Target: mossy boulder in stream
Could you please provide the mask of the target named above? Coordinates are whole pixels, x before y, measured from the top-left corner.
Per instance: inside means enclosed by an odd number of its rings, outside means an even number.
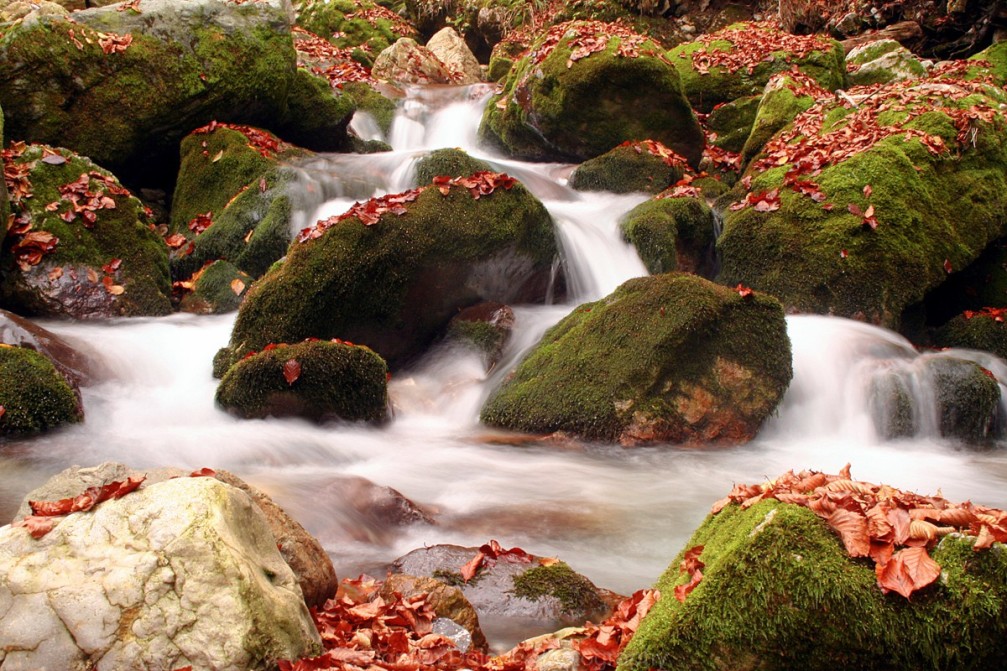
[[[546,333],[532,352],[488,399],[480,416],[489,425],[535,433],[566,432],[589,439],[619,441],[625,445],[659,441],[690,443],[736,443],[750,440],[781,399],[792,377],[790,344],[782,310],[775,298],[720,286],[692,275],[672,273],[630,280],[605,299],[580,306]]]
[[[83,411],[77,395],[50,360],[43,355],[30,349],[0,344],[0,437],[41,432],[81,421],[83,417]]]
[[[821,36],[797,36],[782,31],[772,24],[747,22],[733,25],[672,49],[667,56],[680,75],[683,90],[696,111],[708,113],[717,105],[760,93],[773,74],[794,68],[810,76],[824,88],[831,91],[845,86],[846,74],[844,52],[840,42]]]
[[[308,155],[306,151],[292,147],[266,131],[246,126],[213,123],[188,135],[181,145],[182,162],[173,199],[170,233],[175,237],[169,239],[175,248],[171,261],[173,275],[180,280],[186,279],[210,262],[224,258],[251,277],[259,277],[277,260],[284,255],[292,237],[292,219],[297,190],[292,187],[297,173],[287,164],[291,159]]]
[[[829,97],[833,95],[824,89],[812,78],[799,72],[790,71],[773,75],[767,83],[759,100],[758,106],[747,137],[741,149],[743,163],[746,164],[759,153],[771,138],[814,104],[816,99]]]
[[[760,671],[856,669],[867,671],[915,671],[919,669],[981,670],[999,666],[1004,655],[1004,637],[1007,633],[1007,554],[1001,544],[980,552],[973,550],[974,538],[957,534],[946,535],[930,553],[942,570],[936,582],[906,598],[894,593],[883,594],[871,560],[850,558],[838,536],[808,508],[767,499],[746,509],[734,503],[708,518],[686,544],[686,549],[701,548],[702,579],[681,603],[675,596],[675,588],[690,581],[690,573],[680,570],[685,551],[674,560],[656,585],[662,595],[618,660],[618,671],[645,671],[656,668],[690,671]]]
[[[990,308],[979,312],[967,312],[954,318],[937,330],[935,338],[937,346],[975,349],[992,353],[1001,358],[1007,359],[1007,326],[1005,309]]]
[[[9,138],[68,147],[119,173],[136,177],[173,169],[179,140],[189,131],[213,120],[267,125],[286,120],[287,99],[297,66],[288,17],[279,1],[237,4],[220,0],[202,0],[180,3],[169,0],[145,0],[139,10],[118,11],[122,6],[96,8],[73,13],[72,19],[45,17],[11,26],[0,40],[0,94]]]
[[[572,174],[569,181],[571,187],[580,191],[608,191],[618,193],[638,191],[657,194],[682,178],[687,168],[686,160],[658,142],[651,141],[635,142],[627,141],[605,153],[582,163]]]
[[[732,195],[735,202],[724,214],[724,231],[718,241],[722,264],[718,280],[729,285],[741,283],[777,296],[787,309],[852,317],[894,328],[900,325],[904,311],[979,257],[989,244],[1007,234],[1007,123],[1001,105],[1007,102],[1003,90],[975,82],[943,78],[887,84],[855,107],[846,101],[821,101],[812,106],[765,146],[763,157],[752,162]]]
[[[219,260],[210,263],[192,276],[189,280],[175,282],[173,289],[186,292],[178,298],[180,311],[200,314],[216,314],[236,311],[248,288],[253,282],[253,278],[238,269],[228,261]]]
[[[701,197],[677,197],[669,195],[645,201],[628,212],[620,222],[620,228],[625,239],[633,245],[650,273],[657,274],[677,270],[707,276],[715,273],[714,247],[716,223],[714,213]]]
[[[73,152],[41,145],[16,144],[4,152],[4,159],[15,176],[14,225],[0,256],[0,304],[23,315],[96,319],[120,316],[157,316],[171,311],[167,248],[162,238],[152,230],[154,224],[146,207],[126,190],[112,174]]]
[[[584,160],[598,156],[627,140],[655,140],[674,150],[695,166],[701,158],[704,143],[702,131],[681,89],[678,73],[664,60],[661,46],[621,25],[591,21],[573,21],[555,26],[537,40],[529,54],[512,68],[501,93],[488,103],[480,128],[481,138],[512,156],[532,160]]]
[[[244,418],[272,416],[300,416],[318,420],[340,419],[347,421],[377,422],[387,418],[387,368],[383,360],[368,348],[343,342],[308,341],[293,345],[281,344],[267,347],[262,352],[251,354],[230,368],[224,376],[216,392],[217,404]]]
[[[550,219],[542,204],[512,177],[491,173],[478,174],[401,194],[379,197],[356,206],[343,215],[326,220],[304,232],[289,249],[285,261],[275,267],[252,288],[241,307],[233,330],[229,352],[218,357],[218,367],[273,342],[297,342],[308,337],[337,338],[367,345],[387,360],[393,370],[424,351],[460,309],[489,299],[505,303],[543,301],[546,295],[557,250]]]
[[[416,185],[426,185],[431,183],[435,177],[445,176],[452,177],[466,176],[478,172],[491,170],[489,164],[482,160],[473,158],[463,150],[455,148],[445,148],[432,151],[417,162],[416,167]]]

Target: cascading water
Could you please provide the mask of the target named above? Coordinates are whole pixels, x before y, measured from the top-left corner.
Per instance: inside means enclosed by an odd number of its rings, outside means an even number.
[[[564,185],[570,166],[522,164],[486,154],[472,144],[484,95],[465,89],[414,90],[406,100],[389,138],[396,150],[388,154],[323,156],[303,165],[304,188],[329,201],[304,218],[335,215],[357,200],[410,187],[412,160],[437,146],[458,146],[521,179],[551,210],[566,259],[571,301],[561,306],[517,306],[515,333],[494,373],[487,375],[476,356],[442,348],[432,352],[413,370],[397,373],[389,386],[396,417],[387,427],[321,426],[295,419],[239,421],[214,407],[210,364],[214,352],[228,340],[233,318],[184,315],[106,323],[46,323],[42,324],[94,354],[102,369],[97,382],[83,390],[86,423],[32,440],[9,442],[0,452],[0,515],[9,520],[23,494],[65,466],[118,460],[143,469],[160,465],[229,469],[267,491],[327,547],[341,576],[372,569],[416,547],[437,543],[480,544],[491,538],[540,554],[560,556],[599,585],[627,593],[653,582],[709,510],[735,483],[759,481],[789,469],[811,468],[834,472],[850,461],[856,477],[929,493],[941,488],[945,497],[1007,506],[1007,458],[1001,450],[971,450],[937,437],[931,420],[921,420],[915,436],[892,441],[880,438],[872,419],[871,382],[880,372],[899,369],[917,386],[913,393],[924,417],[927,381],[912,371],[925,356],[974,357],[1000,379],[1007,379],[1003,361],[968,351],[920,355],[901,337],[878,328],[836,318],[793,316],[787,320],[794,351],[795,378],[777,415],[752,444],[733,448],[685,449],[666,446],[626,450],[614,445],[588,445],[576,451],[540,446],[496,445],[492,433],[478,423],[479,406],[500,375],[578,302],[600,298],[628,278],[646,273],[641,262],[618,235],[617,220],[643,197],[574,193]],[[355,475],[398,490],[430,512],[436,523],[399,529],[373,528],[343,501],[334,480]]]

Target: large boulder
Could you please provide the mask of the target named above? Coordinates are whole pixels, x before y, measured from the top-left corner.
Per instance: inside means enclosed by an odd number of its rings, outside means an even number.
[[[834,95],[823,88],[812,78],[799,71],[788,71],[771,76],[758,99],[758,106],[748,134],[741,149],[742,161],[745,165],[761,152],[766,143],[777,133],[793,121],[797,116],[811,107],[817,100],[830,98]]]
[[[989,352],[1007,360],[1007,325],[1005,311],[1001,308],[988,308],[980,311],[967,311],[949,321],[938,329],[935,336],[936,344],[943,347],[969,348]]]
[[[13,144],[3,155],[14,178],[14,225],[9,236],[13,241],[0,256],[0,302],[21,314],[92,319],[113,317],[162,315],[171,311],[167,248],[159,235],[153,231],[153,220],[148,209],[124,188],[112,174],[73,152],[41,145]]]
[[[638,191],[656,194],[664,190],[681,179],[688,168],[686,160],[658,142],[648,140],[640,142],[627,141],[605,153],[582,163],[570,176],[569,183],[572,188],[581,191],[608,191],[619,193]]]
[[[0,658],[6,668],[90,669],[97,663],[101,669],[178,668],[187,666],[225,670],[272,669],[278,659],[298,658],[319,651],[320,640],[293,574],[281,556],[261,512],[244,492],[211,478],[179,478],[157,483],[58,520],[51,532],[34,539],[26,526],[9,526],[0,531]]]
[[[931,79],[893,83],[876,89],[850,91],[861,100],[822,100],[803,113],[763,148],[763,157],[753,161],[732,195],[734,202],[724,214],[724,231],[718,242],[722,263],[719,280],[728,285],[740,283],[775,294],[788,309],[853,317],[890,327],[899,327],[903,312],[945,281],[948,275],[969,266],[990,243],[1007,233],[1007,127],[1002,106],[1007,100],[1002,89],[938,73]]]
[[[181,147],[182,160],[172,203],[169,243],[175,248],[171,260],[172,275],[181,280],[190,277],[210,262],[225,258],[239,270],[257,278],[285,253],[292,237],[292,219],[295,209],[301,204],[295,188],[297,173],[287,162],[308,153],[280,140],[269,132],[247,126],[213,123],[194,131],[183,140]]]
[[[675,68],[668,64],[659,45],[621,25],[590,21],[572,21],[555,26],[536,41],[531,51],[511,68],[502,92],[488,103],[480,128],[481,138],[512,156],[533,160],[585,160],[600,155],[627,140],[654,140],[671,148],[695,166],[701,158],[704,142],[702,131],[685,97]]]
[[[76,387],[71,385],[44,355],[27,348],[0,344],[0,379],[4,380],[0,388],[0,437],[13,435],[38,433],[81,421],[84,417]]]
[[[860,46],[850,51],[846,58],[849,82],[853,86],[887,83],[900,80],[921,78],[926,75],[927,70],[917,57],[895,40],[881,39]]]
[[[383,360],[367,347],[340,342],[317,341],[267,347],[262,352],[246,356],[227,371],[216,391],[217,404],[244,418],[259,418],[267,416],[302,416],[318,420],[335,419],[378,422],[387,419],[387,368]]]
[[[456,84],[467,85],[482,82],[482,71],[478,61],[465,42],[452,27],[445,27],[432,36],[425,46],[456,75],[454,79]]]
[[[218,357],[218,369],[272,342],[296,343],[309,337],[336,338],[368,346],[384,358],[393,370],[424,351],[459,309],[490,299],[505,303],[542,301],[546,297],[557,248],[548,212],[522,185],[506,175],[480,173],[404,193],[375,198],[303,231],[289,249],[285,261],[269,272],[251,289],[239,311],[228,350]]]
[[[1004,636],[1007,632],[1007,554],[999,544],[980,552],[975,537],[952,532],[938,541],[924,532],[938,527],[929,521],[913,519],[912,524],[923,532],[911,544],[935,546],[926,560],[920,558],[920,547],[908,548],[911,559],[886,561],[892,566],[887,572],[866,558],[850,558],[838,534],[809,508],[770,499],[753,504],[732,504],[706,519],[656,584],[663,597],[644,618],[636,634],[619,658],[619,671],[645,671],[651,668],[714,671],[762,671],[851,669],[905,671],[920,669],[983,669],[998,666],[1004,655]],[[885,533],[877,521],[841,508],[835,520],[861,520],[864,532]],[[835,501],[849,501],[867,489],[868,483],[854,483],[858,490],[838,487],[829,493]],[[911,587],[926,573],[934,582],[903,597],[893,589]],[[882,522],[887,526],[885,510],[901,504],[878,504]],[[754,503],[774,484],[750,492]],[[857,524],[849,522],[848,536],[855,537]],[[901,582],[887,578],[899,576],[898,566],[904,566]],[[881,578],[885,579],[887,594],[878,586]],[[909,513],[903,509],[905,524],[909,525]],[[786,497],[809,498],[796,492]],[[904,495],[888,486],[889,494]]]
[[[404,85],[450,84],[455,82],[456,73],[450,69],[429,49],[421,45],[411,38],[401,38],[384,50],[375,59],[372,74],[374,78]]]
[[[217,0],[200,0],[180,4],[171,0],[145,0],[137,8],[105,7],[76,12],[71,19],[48,16],[16,24],[0,38],[0,97],[10,138],[68,147],[113,170],[137,178],[148,176],[171,178],[158,172],[175,168],[178,143],[186,133],[213,120],[272,126],[297,123],[297,119],[287,119],[287,101],[297,65],[284,3],[279,0],[239,4]]]
[[[688,43],[677,46],[668,53],[668,58],[680,74],[683,90],[695,109],[705,113],[711,111],[716,105],[760,93],[773,74],[794,68],[810,76],[829,91],[844,87],[846,74],[844,52],[838,41],[819,36],[800,37],[782,32],[772,24],[747,22],[733,25]]]
[[[566,432],[594,440],[618,441],[625,445],[659,441],[690,443],[738,443],[751,439],[779,402],[792,377],[790,346],[782,309],[776,299],[742,288],[730,289],[690,275],[672,273],[630,280],[605,299],[582,305],[547,332],[533,351],[490,397],[482,409],[481,420],[491,425],[533,433]]]

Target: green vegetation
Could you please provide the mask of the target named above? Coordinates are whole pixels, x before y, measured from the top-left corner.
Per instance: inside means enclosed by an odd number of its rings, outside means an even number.
[[[564,614],[575,615],[598,612],[604,609],[605,605],[599,596],[596,588],[588,579],[574,571],[564,561],[547,566],[537,566],[513,577],[514,594],[519,597],[534,601],[544,597],[553,597],[559,600]]]
[[[633,245],[650,273],[655,274],[677,270],[704,275],[712,271],[712,258],[714,242],[714,213],[702,198],[677,197],[648,200],[629,211],[619,224],[625,239]]]
[[[0,395],[0,406],[5,410],[0,415],[0,436],[36,433],[56,428],[63,425],[82,421],[83,413],[78,400],[73,390],[46,357],[32,350],[0,345]]]
[[[573,173],[570,178],[570,187],[580,191],[609,191],[617,193],[625,193],[639,191],[657,194],[682,178],[686,167],[683,161],[667,160],[663,157],[649,151],[645,143],[618,146],[599,156],[583,162]]]

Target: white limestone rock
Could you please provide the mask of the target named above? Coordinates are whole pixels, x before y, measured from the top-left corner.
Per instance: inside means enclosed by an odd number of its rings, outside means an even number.
[[[0,527],[0,670],[112,671],[138,669],[170,671],[184,666],[221,671],[272,668],[278,658],[293,659],[318,652],[320,641],[292,572],[278,552],[262,514],[244,492],[211,478],[178,478],[146,486],[118,500],[103,502],[90,511],[68,515],[49,533],[36,541],[24,527]]]
[[[425,46],[456,75],[455,83],[467,85],[482,82],[482,72],[478,61],[465,42],[453,28],[449,26],[442,29],[432,36]]]

